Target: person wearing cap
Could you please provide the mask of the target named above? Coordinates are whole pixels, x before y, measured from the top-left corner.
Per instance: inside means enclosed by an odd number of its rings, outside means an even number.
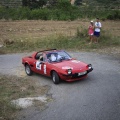
[[[88,34],[90,39],[90,43],[89,43],[90,45],[93,41],[94,29],[94,25],[93,21],[90,21],[90,24],[88,28]]]
[[[100,36],[101,26],[102,28],[101,21],[100,23],[99,18],[97,18],[94,26],[95,26],[94,35],[95,38],[94,39],[97,44],[98,42],[98,40]]]

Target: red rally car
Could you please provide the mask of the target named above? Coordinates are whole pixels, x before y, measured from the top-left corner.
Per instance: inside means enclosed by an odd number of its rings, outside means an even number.
[[[78,60],[72,58],[68,53],[63,50],[49,49],[51,50],[47,50],[36,52],[34,52],[31,56],[23,57],[22,59],[22,63],[25,67],[25,71],[27,75],[31,76],[33,72],[37,73],[50,77],[52,77],[53,82],[56,84],[57,84],[61,81],[60,80],[70,81],[68,82],[79,80],[86,77],[88,73],[92,71],[93,69],[91,64],[87,64]]]

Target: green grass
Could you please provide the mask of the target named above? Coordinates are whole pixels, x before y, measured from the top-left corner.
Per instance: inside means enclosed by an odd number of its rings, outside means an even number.
[[[98,17],[98,15],[100,19],[119,20],[120,18],[120,13],[119,9],[106,9],[104,8],[98,9],[94,7],[90,6],[82,6],[76,7],[78,6],[73,6],[66,4],[60,4],[62,5],[50,8],[32,9],[31,11],[31,9],[27,7],[15,8],[8,8],[0,7],[0,19],[13,20],[25,20],[23,19],[32,20],[39,20],[37,19],[46,20],[74,20],[84,18],[91,18]]]
[[[86,50],[97,49],[101,49],[107,47],[115,47],[120,46],[120,38],[118,35],[117,37],[112,35],[107,31],[107,32],[102,30],[101,32],[101,36],[98,44],[96,44],[94,43],[89,45],[89,38],[87,34],[87,29],[83,29],[80,31],[77,27],[76,31],[76,35],[72,37],[70,37],[60,34],[52,35],[45,38],[39,39],[41,38],[28,39],[22,38],[22,42],[21,39],[17,38],[15,39],[13,44],[7,45],[7,46],[2,48],[0,51],[1,55],[2,53],[6,53],[13,52],[11,53],[22,52],[28,52],[40,50],[51,48],[63,49],[68,50]]]
[[[16,112],[17,112],[22,109],[12,104],[11,101],[16,99],[21,98],[32,96],[37,96],[44,95],[47,91],[48,88],[43,86],[39,86],[37,85],[36,87],[36,83],[34,79],[34,83],[30,78],[29,80],[25,78],[20,78],[13,76],[6,76],[0,75],[0,120],[14,120],[16,117]]]

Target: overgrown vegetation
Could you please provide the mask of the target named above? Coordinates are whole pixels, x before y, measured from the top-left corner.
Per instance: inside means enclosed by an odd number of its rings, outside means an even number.
[[[19,98],[31,96],[43,95],[47,92],[48,88],[43,86],[44,87],[40,86],[36,86],[35,81],[33,83],[33,81],[29,79],[29,80],[25,78],[19,78],[12,76],[6,76],[0,75],[0,110],[1,108],[0,113],[0,119],[3,120],[14,120],[16,116],[15,117],[15,113],[21,109],[22,108],[19,108],[11,103],[11,101]]]
[[[107,19],[113,20],[120,19],[120,12],[119,8],[116,8],[117,5],[113,7],[113,6],[108,7],[108,3],[107,6],[99,4],[93,4],[92,2],[88,3],[89,2],[85,1],[87,3],[79,6],[72,6],[68,0],[60,0],[56,2],[58,3],[52,6],[50,5],[44,7],[41,5],[45,4],[46,6],[47,1],[38,1],[38,3],[35,2],[34,4],[30,3],[28,3],[24,1],[24,7],[18,8],[8,8],[0,7],[0,19],[4,19],[21,20],[26,19],[31,20],[35,20],[39,19],[44,20],[72,20],[84,18],[89,18],[98,17],[104,20]],[[100,1],[97,2],[101,3]],[[54,1],[53,3],[55,3]]]
[[[47,0],[22,0],[22,2],[23,6],[28,7],[31,9],[40,8],[41,7],[47,3]]]
[[[6,47],[2,48],[1,53],[10,52],[19,52],[28,51],[28,52],[36,50],[36,51],[42,49],[40,50],[51,48],[63,49],[70,50],[85,50],[98,49],[102,49],[109,46],[110,47],[114,47],[120,46],[120,38],[119,36],[115,36],[111,35],[107,30],[107,32],[102,30],[101,33],[102,34],[100,38],[99,44],[96,44],[94,43],[90,45],[88,44],[89,42],[89,38],[87,33],[87,29],[81,28],[83,29],[76,28],[76,35],[72,37],[66,36],[62,34],[57,34],[46,37],[41,39],[42,38],[27,39],[23,38],[22,42],[19,38],[15,40],[13,44],[7,45]]]

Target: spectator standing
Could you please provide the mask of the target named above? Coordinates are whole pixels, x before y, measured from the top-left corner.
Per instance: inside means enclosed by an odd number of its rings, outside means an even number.
[[[95,26],[94,35],[95,39],[94,37],[95,43],[98,43],[98,40],[100,36],[101,26],[102,28],[101,21],[100,23],[99,18],[97,18],[94,26]]]
[[[88,28],[88,34],[90,39],[90,43],[89,43],[90,45],[93,41],[94,29],[94,25],[93,21],[90,21],[90,24]]]

